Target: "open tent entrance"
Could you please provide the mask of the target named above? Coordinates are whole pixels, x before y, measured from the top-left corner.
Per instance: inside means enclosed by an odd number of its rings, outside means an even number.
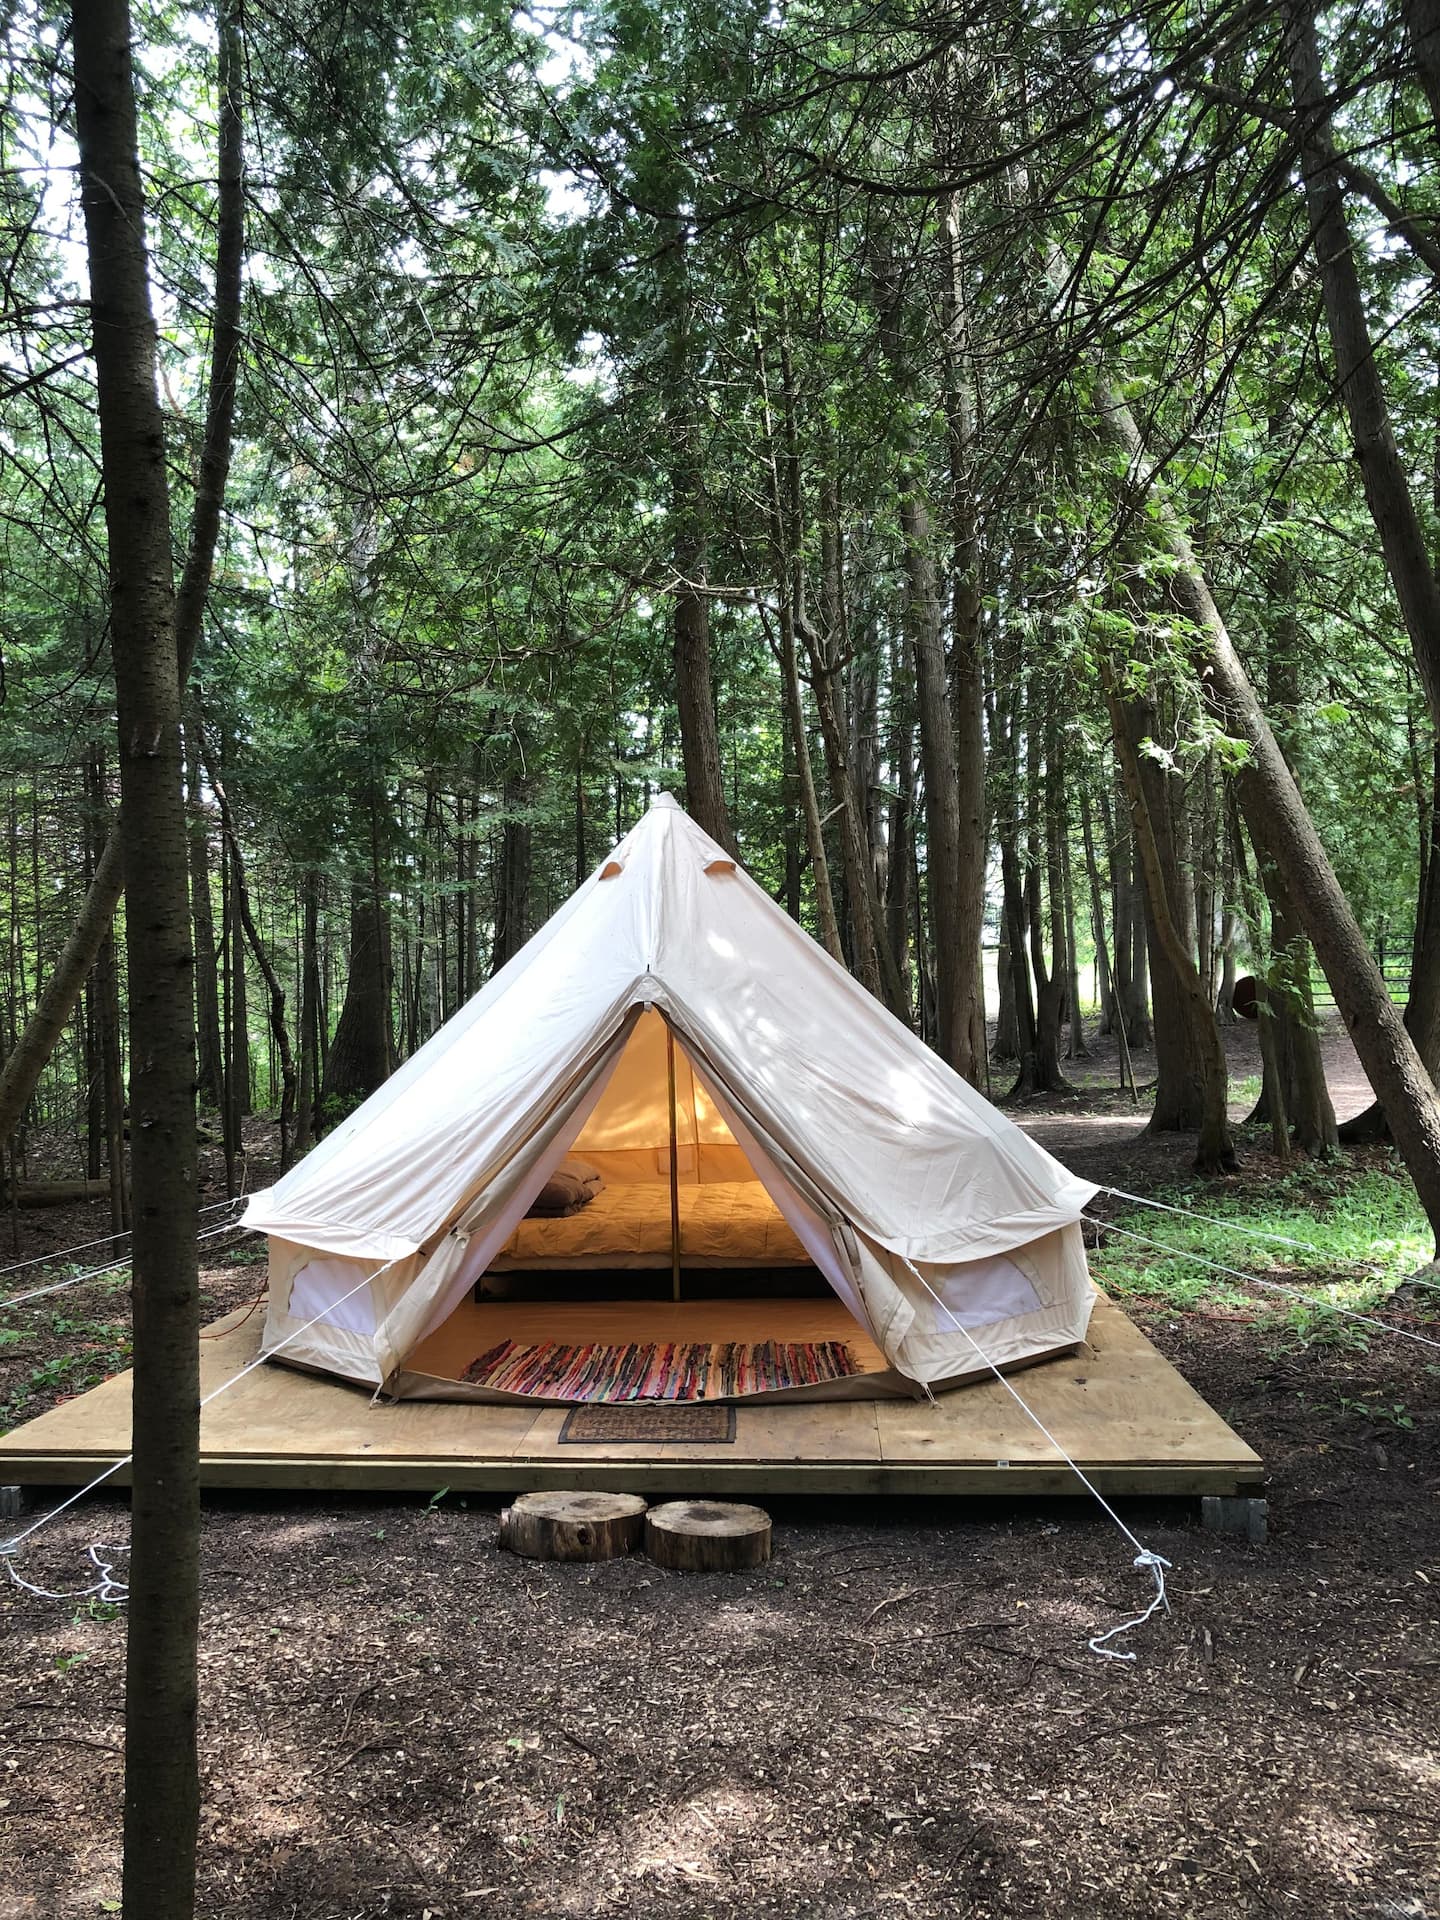
[[[430,1330],[405,1362],[410,1390],[445,1382],[511,1398],[733,1398],[760,1392],[849,1393],[889,1372],[828,1222],[803,1198],[692,1059],[680,1037],[657,1009],[643,1009],[566,1146],[556,1147],[527,1184],[537,1188],[556,1163],[586,1177],[594,1197],[563,1216],[526,1215],[442,1322]]]

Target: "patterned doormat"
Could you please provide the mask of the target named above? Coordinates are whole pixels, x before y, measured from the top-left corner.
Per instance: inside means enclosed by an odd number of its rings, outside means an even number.
[[[708,1403],[650,1403],[635,1404],[595,1403],[571,1408],[558,1435],[561,1443],[588,1444],[627,1442],[686,1444],[734,1444],[736,1429],[736,1408],[732,1405]]]

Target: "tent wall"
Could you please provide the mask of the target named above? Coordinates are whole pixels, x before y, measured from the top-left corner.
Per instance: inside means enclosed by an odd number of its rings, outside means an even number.
[[[667,1024],[654,1008],[643,1011],[597,1104],[575,1142],[575,1153],[593,1163],[607,1179],[625,1183],[668,1184],[670,1167],[670,1131],[668,1089]],[[755,1177],[743,1152],[695,1072],[681,1042],[673,1047],[676,1084],[676,1155],[678,1180],[683,1184],[745,1180]]]

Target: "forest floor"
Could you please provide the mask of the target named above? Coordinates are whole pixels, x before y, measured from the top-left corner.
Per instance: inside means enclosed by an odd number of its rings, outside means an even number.
[[[493,1504],[472,1500],[214,1497],[205,1510],[201,1741],[204,1773],[200,1912],[210,1920],[457,1920],[466,1915],[915,1916],[1440,1916],[1440,1354],[1398,1339],[1305,1335],[1269,1309],[1202,1292],[1188,1303],[1130,1285],[1125,1308],[1268,1463],[1270,1539],[1264,1548],[1202,1531],[1185,1503],[1125,1503],[1127,1523],[1170,1562],[1171,1611],[1132,1636],[1134,1665],[1093,1658],[1085,1643],[1148,1599],[1130,1549],[1093,1503],[776,1503],[775,1560],[744,1576],[665,1575],[640,1559],[589,1567],[527,1563],[496,1551]],[[63,1920],[117,1910],[124,1622],[109,1608],[58,1606],[11,1590],[0,1597],[0,1920]],[[1186,1141],[1136,1142],[1143,1111],[1102,1084],[1114,1061],[1078,1063],[1079,1096],[1025,1107],[1019,1120],[1088,1178],[1212,1210],[1261,1207],[1281,1183],[1316,1219],[1396,1178],[1383,1151],[1351,1156],[1336,1170],[1288,1173],[1248,1138],[1238,1178],[1196,1183]],[[111,1277],[76,1289],[0,1348],[1,1425],[26,1417],[124,1359],[124,1298]],[[124,1537],[124,1503],[111,1498],[54,1525],[26,1572],[66,1582],[93,1539]],[[1355,1111],[1368,1091],[1340,1034],[1326,1041],[1338,1111]],[[248,1257],[207,1272],[214,1310],[253,1296],[260,1269]],[[1232,1044],[1237,1117],[1253,1099],[1252,1029]],[[84,1238],[93,1215],[22,1223],[52,1247]]]

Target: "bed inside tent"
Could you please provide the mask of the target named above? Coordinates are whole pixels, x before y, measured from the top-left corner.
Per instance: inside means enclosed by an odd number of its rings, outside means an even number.
[[[583,1177],[592,1196],[572,1212],[526,1215],[448,1317],[422,1340],[407,1361],[401,1391],[443,1398],[449,1385],[495,1398],[576,1399],[828,1398],[914,1392],[890,1370],[833,1250],[829,1232],[753,1141],[744,1145],[661,1012],[641,1011],[608,1079],[561,1163]]]

